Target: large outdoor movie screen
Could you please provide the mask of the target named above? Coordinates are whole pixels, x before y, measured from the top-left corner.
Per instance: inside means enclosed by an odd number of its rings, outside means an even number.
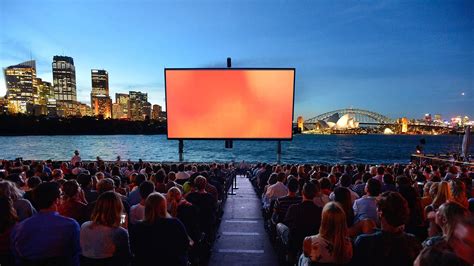
[[[295,69],[165,69],[166,104],[168,135],[168,139],[292,139]]]

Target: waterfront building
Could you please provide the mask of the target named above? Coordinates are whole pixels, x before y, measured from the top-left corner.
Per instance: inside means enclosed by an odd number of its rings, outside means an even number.
[[[298,116],[297,121],[297,126],[298,132],[303,132],[304,128],[303,123],[304,125],[304,120],[302,116]]]
[[[434,117],[434,121],[438,122],[442,122],[442,118],[441,114],[435,114]]]
[[[113,107],[113,111],[112,114],[114,119],[129,119],[129,101],[130,97],[129,94],[120,93],[116,93],[115,98],[115,107]]]
[[[138,91],[130,91],[129,94],[129,104],[128,111],[129,115],[128,116],[130,120],[144,120],[146,115],[147,114],[143,112],[150,110],[146,108],[147,103],[149,104],[148,102],[147,93],[143,93]],[[149,113],[148,116],[150,115]]]
[[[427,113],[426,115],[425,113],[424,120],[425,122],[429,124],[430,123],[432,122],[432,118],[431,114]]]
[[[147,102],[146,101],[143,105],[142,109],[142,113],[143,119],[144,120],[150,119],[152,114],[152,107],[151,103]]]
[[[154,104],[152,108],[152,119],[155,120],[159,120],[160,116],[161,118],[162,107],[160,105],[156,104]]]
[[[54,56],[52,65],[53,77],[53,82],[54,98],[56,99],[57,103],[59,109],[63,109],[65,111],[64,115],[75,115],[77,112],[77,106],[76,79],[74,62],[72,57],[64,56]]]
[[[91,99],[91,108],[94,116],[99,116],[100,114],[104,118],[112,118],[112,101],[109,95],[109,91],[108,72],[104,70],[92,69],[91,72],[91,80],[92,84]]]
[[[408,131],[408,118],[404,117],[401,120],[402,128],[401,132],[403,133],[407,133]]]
[[[53,117],[59,116],[58,115],[57,104],[56,99],[52,98],[48,98],[47,103],[47,115]]]
[[[5,97],[0,97],[0,115],[7,114],[8,110],[7,105],[7,101]]]
[[[4,73],[7,91],[6,98],[8,105],[8,109],[9,113],[23,113],[25,114],[31,112],[32,105],[34,104],[35,93],[36,65],[35,61],[31,60],[12,66],[4,68]]]

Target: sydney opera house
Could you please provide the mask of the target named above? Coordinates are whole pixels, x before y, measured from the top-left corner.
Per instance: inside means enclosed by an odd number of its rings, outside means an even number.
[[[318,120],[315,126],[316,128],[321,130],[325,129],[338,130],[346,130],[359,128],[359,122],[358,122],[349,114],[345,114],[341,118],[337,112],[326,120]]]

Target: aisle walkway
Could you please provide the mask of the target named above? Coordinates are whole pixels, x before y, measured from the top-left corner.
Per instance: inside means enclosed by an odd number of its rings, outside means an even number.
[[[247,178],[238,176],[237,179],[238,190],[234,190],[237,195],[229,195],[224,208],[224,213],[218,233],[217,239],[214,245],[212,254],[209,265],[211,266],[218,265],[278,265],[277,257],[269,240],[266,232],[264,228],[260,202],[250,182]]]

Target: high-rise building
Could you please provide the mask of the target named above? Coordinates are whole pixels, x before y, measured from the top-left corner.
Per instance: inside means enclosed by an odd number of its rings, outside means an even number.
[[[147,93],[145,93],[134,91],[130,91],[129,94],[129,106],[128,111],[130,120],[144,120],[145,118],[143,107],[146,107],[146,103],[148,102],[147,95]]]
[[[54,93],[52,85],[50,82],[44,81],[40,78],[36,78],[36,85],[35,104],[45,106],[48,104],[48,99],[53,99],[54,97]]]
[[[160,116],[161,116],[162,108],[160,105],[156,104],[154,104],[152,108],[152,119],[155,120],[159,120]]]
[[[91,107],[93,115],[97,116],[101,115],[105,118],[112,118],[112,103],[111,99],[109,95],[108,72],[104,70],[91,69],[91,74],[92,87],[91,96]]]
[[[441,114],[435,114],[434,116],[434,120],[438,122],[442,122],[442,118]]]
[[[7,103],[7,102],[6,98],[2,97],[0,97],[0,115],[5,114],[8,112]]]
[[[73,58],[66,56],[54,56],[52,65],[53,77],[54,98],[56,99],[58,105],[62,105],[65,110],[65,115],[73,115],[79,110],[74,110],[78,105],[76,104],[77,100],[75,68]]]
[[[425,113],[424,119],[426,123],[431,123],[432,122],[432,118],[431,114],[427,113],[426,115]]]
[[[116,101],[115,106],[113,109],[113,115],[114,119],[128,119],[129,117],[129,101],[130,97],[129,94],[117,93],[116,94]]]
[[[152,115],[152,107],[151,103],[147,102],[146,102],[143,104],[142,111],[143,120],[150,119]]]
[[[34,60],[21,63],[17,65],[11,66],[4,68],[4,73],[6,84],[7,93],[6,95],[6,99],[8,102],[8,111],[11,113],[27,113],[32,111],[28,110],[28,106],[32,106],[34,103],[35,94],[36,64]]]

